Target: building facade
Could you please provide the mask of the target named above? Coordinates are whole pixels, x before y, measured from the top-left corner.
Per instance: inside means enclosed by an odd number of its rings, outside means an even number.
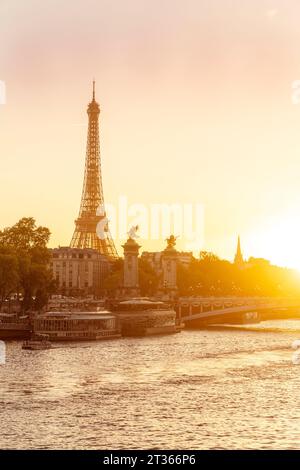
[[[53,278],[57,281],[58,290],[62,295],[73,296],[78,296],[93,295],[98,297],[104,294],[104,280],[110,271],[111,265],[110,259],[96,250],[87,248],[84,249],[65,247],[54,248],[49,250],[51,255],[50,266],[53,274]]]
[[[157,275],[161,277],[162,271],[162,258],[163,252],[143,252],[141,256],[141,258],[147,261],[151,266],[154,270]],[[181,265],[187,267],[189,266],[191,262],[193,257],[193,253],[191,252],[177,252],[177,262]]]
[[[172,235],[167,240],[168,243],[166,249],[161,252],[142,252],[141,258],[147,261],[153,269],[160,280],[158,288],[158,293],[171,299],[175,297],[177,292],[177,266],[180,265],[188,267],[193,258],[192,252],[178,252],[175,248],[177,238]]]

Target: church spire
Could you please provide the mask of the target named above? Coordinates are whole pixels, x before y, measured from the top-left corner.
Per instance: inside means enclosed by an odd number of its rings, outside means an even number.
[[[241,249],[240,238],[240,236],[238,236],[238,239],[236,252],[234,260],[234,264],[238,266],[239,267],[243,267],[244,265],[244,261]]]

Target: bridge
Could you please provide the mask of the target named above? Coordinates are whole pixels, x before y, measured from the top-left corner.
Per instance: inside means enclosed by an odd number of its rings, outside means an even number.
[[[198,326],[202,324],[213,323],[257,323],[263,320],[271,319],[300,318],[300,299],[282,298],[244,297],[246,298],[236,297],[209,297],[205,298],[201,297],[186,297],[179,299],[176,307],[178,318],[184,322],[187,326]]]

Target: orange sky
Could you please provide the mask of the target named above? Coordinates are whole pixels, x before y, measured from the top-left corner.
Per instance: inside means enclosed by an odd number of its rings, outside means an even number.
[[[300,106],[292,105],[291,94],[292,81],[300,79],[300,4],[298,0],[263,1],[193,0],[124,0],[116,2],[112,0],[43,0],[0,0],[0,79],[7,83],[7,105],[0,105],[0,153],[1,159],[0,194],[0,227],[14,224],[21,216],[32,216],[52,230],[51,246],[69,244],[79,207],[84,167],[87,124],[86,107],[91,95],[91,82],[94,76],[97,82],[97,98],[101,106],[101,148],[105,199],[116,204],[120,195],[126,195],[130,203],[201,203],[205,206],[204,245],[200,248],[212,250],[221,256],[231,259],[234,255],[237,233],[241,235],[245,256],[264,256],[279,264],[300,267]],[[141,240],[144,249],[160,249],[165,243]],[[178,248],[186,249],[185,240],[181,237]]]

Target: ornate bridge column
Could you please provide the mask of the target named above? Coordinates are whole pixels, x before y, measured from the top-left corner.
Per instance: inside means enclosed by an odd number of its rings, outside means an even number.
[[[176,242],[176,238],[172,234],[168,240],[167,238],[167,245],[166,249],[162,253],[162,268],[163,274],[162,285],[164,294],[168,295],[168,297],[172,299],[176,296],[177,290],[177,251],[175,248]]]
[[[139,289],[138,266],[138,258],[140,245],[132,238],[129,237],[126,243],[122,246],[124,250],[124,266],[123,289],[123,295],[130,296],[139,296]]]

